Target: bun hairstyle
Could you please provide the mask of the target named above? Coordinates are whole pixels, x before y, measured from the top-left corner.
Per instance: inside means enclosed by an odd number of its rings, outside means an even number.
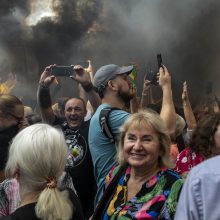
[[[57,187],[57,182],[65,167],[67,155],[67,150],[65,140],[62,132],[55,128],[46,124],[34,124],[24,129],[16,135],[10,147],[8,160],[6,166],[6,176],[13,177],[17,174],[19,178],[18,179],[20,186],[20,191],[21,201],[27,193],[35,195],[38,195],[38,200],[35,209],[37,217],[46,220],[56,220],[60,219],[64,220],[68,220],[72,218],[72,204],[69,199],[68,191],[60,191]]]

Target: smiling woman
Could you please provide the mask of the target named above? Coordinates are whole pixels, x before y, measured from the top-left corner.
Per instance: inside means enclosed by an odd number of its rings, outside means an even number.
[[[121,128],[120,139],[117,158],[120,165],[113,167],[106,179],[106,192],[109,191],[109,188],[114,188],[112,195],[107,198],[106,194],[105,192],[97,210],[104,203],[104,212],[96,210],[93,219],[96,219],[96,214],[101,212],[101,219],[146,219],[173,219],[175,214],[178,197],[183,183],[181,177],[171,170],[173,165],[169,157],[170,142],[170,138],[163,122],[159,115],[153,112],[143,111],[131,115]],[[126,168],[122,171],[121,167],[125,167],[126,164]],[[116,182],[115,187],[113,187],[113,182]],[[117,175],[118,181],[115,180]],[[119,176],[119,172],[122,174]]]

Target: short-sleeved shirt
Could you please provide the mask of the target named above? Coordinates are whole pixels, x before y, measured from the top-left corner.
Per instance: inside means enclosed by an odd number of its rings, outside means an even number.
[[[109,138],[105,136],[101,129],[99,119],[101,110],[110,106],[106,104],[101,104],[96,111],[91,120],[89,131],[89,146],[93,162],[94,170],[95,175],[98,188],[96,199],[96,203],[99,200],[104,189],[104,184],[106,175],[108,174],[110,170],[116,163],[116,147],[118,138],[119,134],[119,129],[128,117],[130,114],[122,110],[114,110],[110,112],[108,120],[109,125],[112,132],[116,141],[116,143],[110,143]]]
[[[176,209],[178,199],[183,183],[182,178],[178,174],[171,170],[165,168],[160,170],[156,175],[150,178],[147,182],[143,184],[140,190],[133,198],[128,201],[126,200],[127,194],[127,184],[130,177],[131,169],[132,168],[128,167],[124,175],[120,179],[116,189],[113,197],[106,211],[103,219],[108,220],[119,219],[133,219],[137,220],[148,219],[173,219]],[[106,179],[106,185],[108,185],[118,171],[119,167],[120,166],[116,166],[109,174]]]

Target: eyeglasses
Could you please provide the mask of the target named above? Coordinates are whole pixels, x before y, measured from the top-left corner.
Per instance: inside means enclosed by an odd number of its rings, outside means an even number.
[[[7,114],[11,116],[17,120],[19,122],[21,122],[23,119],[23,117],[19,117],[13,114],[8,112]]]

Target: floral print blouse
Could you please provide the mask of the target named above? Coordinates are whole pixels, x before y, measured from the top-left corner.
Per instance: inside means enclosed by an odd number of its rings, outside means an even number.
[[[141,189],[131,200],[127,201],[127,185],[130,175],[131,169],[132,168],[128,167],[124,175],[120,179],[116,189],[113,197],[108,206],[103,219],[106,220],[127,220],[132,219],[136,220],[153,219],[173,219],[176,209],[178,199],[183,183],[182,178],[178,174],[171,170],[165,168],[160,170],[158,173],[145,183],[143,184]],[[120,166],[115,166],[110,172],[106,179],[106,187],[111,181],[117,172]]]
[[[177,157],[176,163],[176,167],[174,169],[177,173],[181,175],[184,174],[188,174],[188,173],[192,168],[193,167],[200,163],[204,160],[202,156],[199,154],[192,151],[190,147],[188,147],[181,151],[180,153]]]

